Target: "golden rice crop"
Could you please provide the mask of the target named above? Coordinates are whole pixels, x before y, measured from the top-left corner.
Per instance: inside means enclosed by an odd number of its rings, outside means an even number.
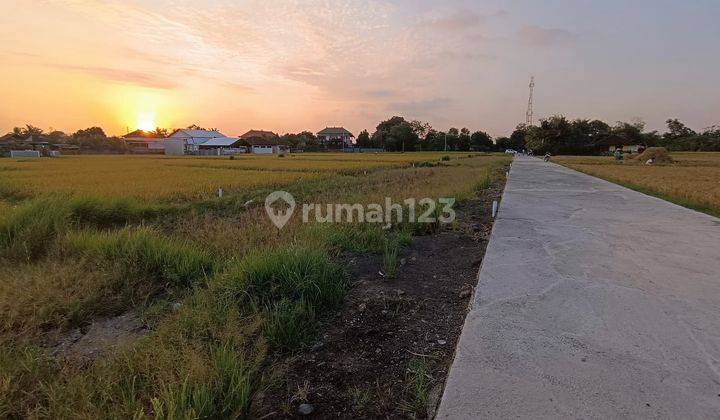
[[[0,193],[16,193],[24,195],[37,195],[54,192],[105,197],[135,197],[146,200],[200,199],[214,196],[218,188],[237,190],[269,186],[279,186],[305,179],[317,177],[317,173],[250,170],[237,171],[232,169],[179,166],[174,164],[175,159],[160,157],[132,156],[74,156],[52,159],[25,159],[0,161],[3,177],[0,181]],[[189,162],[193,159],[180,159]]]
[[[622,163],[615,162],[612,157],[559,157],[554,159],[559,163],[576,170],[655,195],[673,202],[713,214],[720,215],[720,153],[688,153],[671,153],[676,163],[665,165],[645,165],[640,161],[626,160]]]
[[[303,179],[317,178],[321,173],[342,173],[410,166],[417,162],[436,161],[446,155],[459,158],[468,156],[463,153],[449,153],[429,152],[425,153],[391,154],[305,154],[278,156],[241,155],[232,160],[225,157],[108,156],[69,156],[52,159],[0,159],[0,196],[33,196],[53,192],[109,197],[129,196],[151,201],[164,200],[188,200],[212,197],[219,187],[230,191],[269,186],[282,186]]]

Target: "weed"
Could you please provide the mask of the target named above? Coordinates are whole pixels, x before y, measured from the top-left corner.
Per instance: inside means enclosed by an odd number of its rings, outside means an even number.
[[[411,412],[418,416],[425,416],[428,399],[428,394],[430,390],[433,379],[429,374],[430,370],[426,361],[422,359],[414,359],[409,362],[404,383],[404,389],[405,399],[401,402],[400,407],[405,411]]]
[[[351,400],[353,408],[357,411],[363,411],[370,407],[372,403],[372,394],[370,390],[361,388],[357,386],[353,386],[348,390],[348,395]]]
[[[394,278],[396,273],[397,259],[399,252],[400,247],[398,242],[393,240],[387,240],[385,244],[383,255],[383,271],[386,278],[390,279]]]

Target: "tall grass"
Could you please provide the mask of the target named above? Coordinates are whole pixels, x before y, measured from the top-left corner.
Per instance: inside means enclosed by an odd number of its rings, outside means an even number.
[[[191,286],[201,279],[212,274],[214,263],[211,256],[188,241],[168,238],[148,226],[135,228],[124,228],[118,231],[80,231],[67,233],[66,239],[68,250],[83,257],[97,261],[106,261],[129,275],[139,275],[148,277],[177,286]]]
[[[163,210],[170,211],[159,207],[144,205],[131,198],[103,199],[84,197],[71,197],[52,195],[31,200],[20,205],[0,216],[0,255],[13,260],[33,261],[45,254],[53,246],[56,236],[73,228],[86,227],[109,228],[139,221],[153,217]]]

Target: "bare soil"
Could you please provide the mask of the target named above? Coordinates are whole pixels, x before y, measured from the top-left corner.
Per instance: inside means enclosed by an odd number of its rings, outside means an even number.
[[[339,418],[433,418],[477,279],[477,274],[487,243],[492,224],[490,215],[492,200],[499,200],[504,185],[494,185],[474,199],[457,207],[458,223],[434,235],[415,237],[411,246],[402,251],[395,279],[388,279],[381,276],[382,256],[347,255],[344,260],[354,283],[340,312],[320,325],[319,339],[313,346],[292,356],[278,356],[271,362],[274,367],[272,377],[265,377],[266,389],[257,394],[254,405],[256,418],[292,418],[306,416],[300,412],[312,411],[309,417],[322,419]],[[424,375],[428,383],[420,393],[412,385],[412,375],[408,368],[417,362],[426,367]]]
[[[49,341],[53,356],[64,359],[94,360],[117,348],[131,344],[146,335],[149,331],[140,318],[132,311],[115,317],[97,320],[85,326],[65,332],[56,331],[50,334]]]

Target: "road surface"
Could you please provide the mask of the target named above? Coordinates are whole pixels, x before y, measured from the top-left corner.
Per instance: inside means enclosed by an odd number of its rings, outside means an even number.
[[[472,308],[466,320],[438,412],[439,419],[546,418],[720,418],[720,220],[539,159],[518,157],[514,161],[481,270]]]

